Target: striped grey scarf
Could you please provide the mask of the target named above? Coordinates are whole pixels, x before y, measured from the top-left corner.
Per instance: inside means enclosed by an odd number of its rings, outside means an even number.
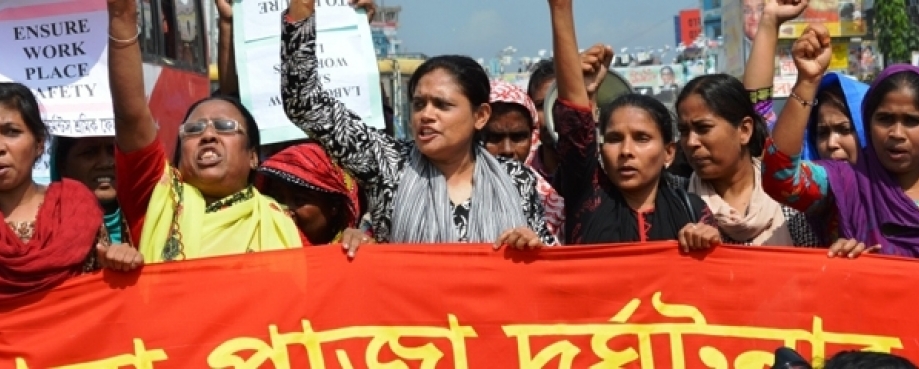
[[[450,206],[445,177],[415,146],[412,151],[395,196],[391,242],[402,243],[441,243],[458,242],[459,238]],[[472,243],[493,243],[505,230],[528,225],[521,206],[521,198],[509,174],[495,158],[479,145],[474,145],[475,163],[471,207],[468,222],[467,239]]]

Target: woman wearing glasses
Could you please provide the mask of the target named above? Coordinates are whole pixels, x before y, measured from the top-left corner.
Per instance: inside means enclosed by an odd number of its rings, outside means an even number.
[[[163,145],[157,140],[156,125],[147,106],[144,94],[141,53],[137,45],[136,1],[131,0],[109,0],[108,5],[110,19],[109,72],[116,125],[116,145],[115,164],[118,181],[118,199],[129,226],[133,244],[138,247],[148,263],[296,247],[302,246],[302,238],[293,221],[275,201],[263,195],[251,185],[258,163],[259,131],[252,115],[234,98],[219,96],[203,99],[190,107],[180,128],[174,161],[176,168],[169,165]]]

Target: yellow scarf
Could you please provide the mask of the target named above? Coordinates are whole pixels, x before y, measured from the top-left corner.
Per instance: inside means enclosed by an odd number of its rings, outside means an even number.
[[[198,189],[182,182],[173,168],[167,164],[162,177],[154,190],[147,210],[139,248],[146,262],[150,263],[244,253],[302,247],[302,242],[296,225],[275,201],[252,188],[253,197],[215,212],[206,213],[206,201]]]

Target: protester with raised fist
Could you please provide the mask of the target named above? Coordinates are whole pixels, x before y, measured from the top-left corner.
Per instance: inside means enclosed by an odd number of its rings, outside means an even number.
[[[170,164],[162,143],[157,139],[157,126],[148,107],[145,93],[141,52],[137,43],[138,37],[137,2],[133,0],[108,0],[109,20],[108,68],[116,132],[115,168],[118,181],[117,196],[130,230],[133,245],[139,249],[148,263],[298,247],[302,245],[301,235],[293,221],[279,204],[254,188],[252,182],[258,163],[259,129],[250,112],[235,98],[224,96],[205,98],[190,106],[179,130],[174,158],[175,168]]]
[[[492,113],[489,103],[490,84],[488,75],[474,59],[461,56],[440,56],[429,59],[416,70],[409,82],[408,94],[411,101],[412,141],[399,141],[381,131],[366,126],[356,114],[323,90],[317,67],[315,2],[311,0],[294,0],[285,14],[282,38],[282,95],[286,112],[291,121],[320,143],[332,158],[354,175],[369,196],[375,239],[380,242],[423,243],[455,242],[488,243],[524,248],[536,248],[557,243],[546,226],[543,208],[536,191],[536,176],[521,163],[491,156],[482,145],[478,137]],[[358,1],[354,6],[368,6],[371,1]]]
[[[752,91],[735,77],[725,74],[713,74],[696,77],[684,86],[676,102],[679,121],[680,145],[694,171],[689,181],[688,190],[702,197],[713,212],[724,241],[728,243],[754,245],[815,247],[820,245],[804,215],[780,204],[763,191],[760,179],[761,164],[759,160],[767,134],[766,119],[754,103],[759,100],[760,92]],[[806,1],[778,0],[765,7],[753,51],[757,58],[774,58],[774,39],[781,22],[793,18],[806,7]],[[751,57],[746,73],[755,73],[763,68],[763,63]],[[771,87],[773,69],[769,69],[769,82],[756,80],[752,81]],[[771,88],[766,88],[766,97],[771,109]],[[767,50],[771,41],[773,50]],[[761,47],[760,40],[768,46]]]
[[[589,87],[581,70],[575,31],[572,0],[549,0],[552,21],[555,69],[557,73],[558,99],[553,110],[559,137],[558,148],[561,170],[556,181],[560,193],[565,200],[567,244],[592,244],[616,242],[642,242],[658,240],[677,240],[684,250],[707,248],[720,243],[719,231],[711,225],[711,214],[700,198],[681,189],[671,188],[663,178],[664,167],[672,160],[675,148],[672,116],[663,104],[651,97],[637,94],[627,94],[600,108],[599,123],[595,120]],[[593,86],[601,84],[607,69],[600,67],[587,76]]]
[[[867,135],[864,149],[860,151],[854,164],[837,160],[808,161],[800,159],[807,117],[813,113],[819,83],[830,62],[832,52],[829,31],[822,25],[811,25],[794,45],[793,53],[799,73],[791,98],[779,118],[774,131],[774,137],[768,141],[764,159],[763,183],[766,190],[775,198],[824,222],[830,219],[825,236],[835,243],[828,255],[855,257],[862,253],[876,250],[883,254],[919,257],[919,233],[915,229],[919,222],[919,78],[919,68],[907,65],[894,65],[884,70],[865,95],[861,110],[863,128]]]

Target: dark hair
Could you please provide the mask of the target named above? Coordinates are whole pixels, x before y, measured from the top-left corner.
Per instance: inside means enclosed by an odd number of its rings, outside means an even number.
[[[862,123],[867,125],[871,123],[871,118],[877,110],[885,97],[890,93],[897,90],[905,88],[912,90],[914,92],[914,104],[919,108],[919,74],[911,71],[904,71],[895,73],[880,81],[876,85],[871,88],[864,98],[862,113],[864,122]]]
[[[855,123],[851,114],[843,92],[841,86],[838,81],[837,81],[819,90],[816,96],[818,103],[818,107],[812,110],[810,122],[807,129],[816,129],[816,124],[818,116],[819,106],[824,105],[838,109],[843,112],[850,121],[854,128]]]
[[[624,107],[632,107],[641,109],[648,113],[655,122],[665,143],[674,143],[674,119],[672,114],[663,103],[653,97],[646,95],[634,93],[628,93],[618,97],[611,102],[600,108],[599,128],[602,135],[610,121],[613,113],[617,110]]]
[[[427,60],[418,67],[410,78],[408,86],[408,97],[413,96],[419,82],[422,77],[436,70],[443,70],[452,75],[466,97],[470,102],[474,110],[483,104],[489,103],[490,93],[490,80],[488,75],[479,63],[467,56],[453,55],[443,55],[431,58]]]
[[[694,94],[699,95],[705,103],[709,110],[717,116],[727,120],[733,127],[738,127],[746,117],[753,119],[753,132],[746,148],[752,157],[757,157],[761,156],[765,145],[765,141],[768,135],[764,118],[758,114],[748,92],[741,81],[729,74],[711,74],[701,76],[693,79],[684,87],[677,98],[675,106],[679,107],[685,100]]]
[[[885,353],[853,351],[843,351],[836,354],[825,363],[822,369],[916,369],[917,367],[907,359],[894,355]]]
[[[528,84],[527,92],[528,96],[532,99],[538,88],[548,81],[556,77],[556,73],[555,69],[554,60],[550,58],[539,62],[533,67]]]
[[[27,128],[35,137],[38,142],[43,143],[50,137],[49,130],[42,119],[39,104],[35,96],[29,88],[22,84],[14,82],[0,82],[0,104],[8,108],[19,112]]]
[[[664,71],[669,71],[671,75],[672,74],[675,74],[675,72],[672,67],[668,66],[664,66],[660,69],[659,73],[664,75]]]
[[[54,145],[51,153],[52,157],[51,164],[55,166],[57,173],[63,177],[63,167],[65,159],[78,141],[78,138],[60,136],[56,136],[54,139]]]
[[[255,118],[247,108],[237,99],[231,96],[223,95],[214,95],[195,102],[189,107],[182,121],[183,124],[197,107],[207,102],[214,101],[224,101],[234,106],[240,113],[243,117],[246,125],[247,148],[258,152],[260,144],[260,133]],[[180,162],[182,149],[181,142],[176,145],[173,160],[173,162],[176,166]],[[255,171],[253,169],[249,176],[249,183],[253,183]],[[182,141],[178,137],[177,140]]]
[[[523,115],[531,128],[535,126],[535,121],[528,109],[521,105],[516,103],[500,101],[490,103],[492,109],[491,118],[493,119],[512,112],[517,112]]]

